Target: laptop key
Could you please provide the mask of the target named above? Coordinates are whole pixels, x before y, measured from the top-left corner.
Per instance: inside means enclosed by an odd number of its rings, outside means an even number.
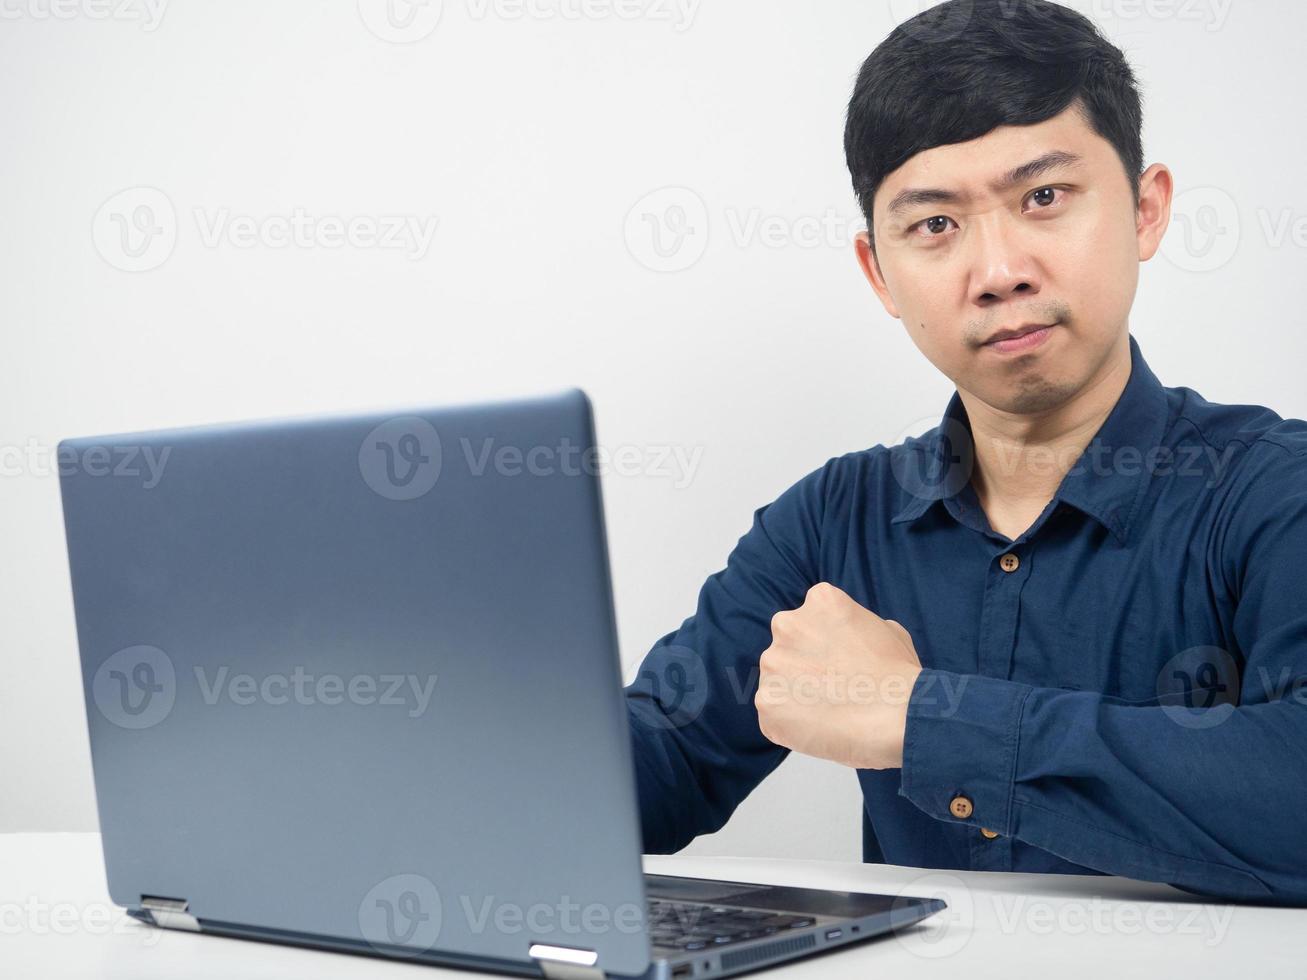
[[[692,951],[770,936],[781,930],[815,926],[815,918],[763,910],[650,899],[648,917],[651,940],[656,945]]]

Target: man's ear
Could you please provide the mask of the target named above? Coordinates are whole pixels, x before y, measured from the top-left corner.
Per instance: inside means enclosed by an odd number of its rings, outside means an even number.
[[[901,318],[882,275],[876,255],[872,248],[870,234],[866,231],[856,234],[854,243],[857,259],[865,277],[870,284],[889,315],[897,319]]]
[[[1172,174],[1164,164],[1157,163],[1148,168],[1140,178],[1139,204],[1136,219],[1136,227],[1140,262],[1149,261],[1157,251],[1169,224],[1174,187]]]

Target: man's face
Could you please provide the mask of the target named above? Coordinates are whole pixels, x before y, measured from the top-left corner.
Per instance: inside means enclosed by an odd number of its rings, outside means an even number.
[[[925,356],[961,390],[1006,413],[1033,414],[1057,408],[1090,383],[1113,353],[1122,351],[1140,263],[1153,255],[1169,218],[1170,177],[1160,163],[1144,174],[1138,215],[1124,167],[1110,143],[1094,133],[1074,105],[1055,118],[1031,126],[1003,126],[975,140],[922,151],[888,176],[876,192],[873,214],[876,253],[873,259],[865,235],[857,243],[860,263],[890,315],[902,318],[911,338]],[[986,343],[999,331],[1027,329],[1036,325],[1052,325],[1046,332],[1004,344]]]

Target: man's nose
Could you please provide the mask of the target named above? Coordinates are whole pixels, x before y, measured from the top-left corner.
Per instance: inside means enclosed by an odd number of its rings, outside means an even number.
[[[999,213],[982,216],[972,223],[967,247],[970,251],[973,281],[971,291],[973,300],[980,306],[989,306],[1017,296],[1035,296],[1041,289],[1041,276],[1035,248],[1018,224],[1009,215]]]

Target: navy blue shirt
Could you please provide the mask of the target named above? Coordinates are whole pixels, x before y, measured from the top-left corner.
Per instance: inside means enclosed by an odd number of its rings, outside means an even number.
[[[1035,522],[1014,541],[992,529],[971,485],[970,426],[956,391],[939,426],[922,436],[834,457],[757,511],[726,563],[702,585],[694,614],[652,646],[627,694],[646,852],[669,853],[722,826],[740,802],[788,753],[760,734],[753,698],[773,613],[800,606],[813,583],[833,582],[860,604],[909,630],[924,669],[909,695],[902,769],[855,771],[863,793],[863,860],[931,868],[1125,875],[1219,897],[1307,903],[1307,442],[1307,424],[1259,406],[1213,404],[1189,388],[1161,386],[1131,336],[1131,376],[1112,411]]]

